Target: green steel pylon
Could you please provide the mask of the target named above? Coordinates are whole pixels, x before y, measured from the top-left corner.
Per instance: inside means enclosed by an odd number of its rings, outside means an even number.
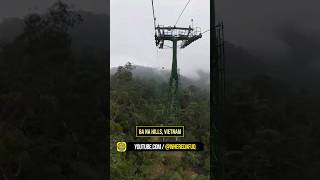
[[[178,42],[181,41],[181,45],[180,48],[185,48],[193,42],[197,40],[202,37],[200,28],[195,29],[189,26],[188,28],[179,27],[171,26],[166,27],[158,25],[155,29],[155,36],[156,44],[161,50],[164,46],[165,41],[168,41],[172,42],[173,55],[171,72],[170,76],[168,92],[168,98],[165,110],[165,116],[164,122],[168,125],[177,125],[180,123],[179,114],[180,113],[179,106],[178,94],[179,88],[179,77],[177,63],[177,54]]]
[[[172,65],[169,83],[168,94],[168,100],[166,108],[166,115],[167,121],[166,123],[171,125],[172,124],[179,124],[179,117],[178,119],[179,113],[179,99],[178,95],[179,83],[179,78],[177,64],[177,41],[175,40],[173,40],[173,54]]]

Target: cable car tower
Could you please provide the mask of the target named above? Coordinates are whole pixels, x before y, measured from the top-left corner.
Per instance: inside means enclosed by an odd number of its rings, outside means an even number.
[[[166,124],[179,124],[179,117],[178,119],[179,112],[178,93],[179,85],[179,76],[177,62],[177,52],[178,44],[181,49],[185,48],[194,42],[202,37],[201,28],[195,28],[190,25],[187,27],[178,27],[176,26],[179,20],[187,6],[191,1],[189,0],[187,4],[183,10],[174,26],[170,26],[156,25],[156,20],[154,12],[153,0],[152,0],[153,16],[154,20],[155,36],[155,40],[156,46],[160,49],[164,48],[166,42],[172,43],[172,64],[170,77],[169,82],[168,95],[168,99],[165,111]]]

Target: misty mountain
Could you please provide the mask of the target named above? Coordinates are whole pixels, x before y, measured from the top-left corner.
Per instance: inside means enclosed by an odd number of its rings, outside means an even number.
[[[305,32],[296,27],[287,25],[277,29],[275,33],[276,38],[285,45],[286,57],[279,58],[276,53],[269,53],[268,57],[249,51],[243,47],[235,45],[229,42],[225,42],[226,68],[226,78],[230,81],[235,82],[242,79],[249,79],[257,75],[268,75],[287,82],[298,88],[305,88],[313,90],[320,89],[320,84],[318,80],[320,63],[319,62],[319,57],[317,50],[320,46],[320,40],[319,35]],[[109,31],[108,27],[109,23],[109,17],[105,14],[96,14],[91,12],[81,11],[80,13],[84,19],[83,23],[75,27],[71,32],[73,40],[73,46],[75,51],[83,52],[87,49],[93,49],[105,52],[109,51]],[[11,41],[23,31],[24,23],[22,18],[9,18],[3,20],[0,24],[0,44]],[[161,70],[147,67],[138,66],[134,71],[134,75],[138,77],[148,78],[152,78],[167,82],[169,78],[170,73],[165,70]],[[181,77],[183,84],[195,84],[199,86],[207,86],[209,83],[209,72],[197,71],[200,78],[195,80],[182,76]]]
[[[105,14],[97,14],[89,12],[83,11],[79,12],[83,19],[83,23],[75,27],[70,33],[72,37],[74,49],[82,51],[85,48],[89,48],[94,49],[92,48],[103,49],[108,49],[108,42],[109,44],[108,35],[109,17]],[[23,32],[24,24],[23,18],[8,18],[3,20],[0,24],[0,43],[7,43],[11,41]]]
[[[71,32],[74,50],[82,52],[89,48],[90,49],[94,49],[109,50],[108,28],[109,20],[108,16],[105,14],[96,14],[91,12],[81,11],[80,13],[84,20],[83,23],[75,27]],[[244,49],[240,47],[237,47],[230,43],[226,43],[227,65],[228,69],[227,72],[229,78],[244,78],[266,71],[265,64],[261,62],[258,58],[252,55]],[[24,23],[22,18],[10,18],[4,20],[0,25],[0,42],[8,42],[12,40],[23,31]],[[162,81],[168,81],[170,73],[165,70],[161,70],[140,66],[138,66],[134,71],[135,76],[140,77],[145,77],[158,79]],[[184,83],[182,84],[190,84],[191,82],[200,86],[209,84],[209,73],[198,70],[198,75],[199,79],[193,80],[183,76],[181,78]]]
[[[132,71],[134,77],[139,79],[154,80],[158,82],[164,83],[168,83],[170,76],[170,71],[168,70],[159,69],[155,68],[138,65],[134,65],[135,68]],[[206,89],[209,88],[210,81],[209,77],[209,73],[208,73],[200,71],[198,72],[199,76],[200,77],[196,79],[192,79],[188,77],[181,75],[180,76],[180,83],[182,87],[192,86],[191,85]],[[117,67],[112,67],[110,70],[110,74],[112,75],[116,73],[117,69]]]
[[[2,21],[0,25],[0,43],[4,43],[12,41],[16,37],[23,32],[24,23],[22,19],[16,18],[7,18]]]
[[[86,48],[90,48],[105,49],[109,50],[109,41],[108,37],[109,31],[109,17],[105,14],[97,14],[89,12],[81,11],[80,13],[84,20],[84,22],[80,25],[75,27],[71,32],[73,40],[73,44],[76,49]]]
[[[268,63],[263,62],[260,58],[254,55],[253,55],[248,51],[242,47],[236,46],[228,42],[225,43],[226,65],[226,70],[227,78],[231,80],[232,78],[233,80],[240,79],[247,79],[253,76],[260,74],[264,74],[268,72],[269,68],[267,64]]]

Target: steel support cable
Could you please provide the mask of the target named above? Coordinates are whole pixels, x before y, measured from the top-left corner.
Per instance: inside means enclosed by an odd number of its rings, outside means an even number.
[[[151,0],[152,5],[153,17],[154,24],[154,28],[156,28],[156,19],[155,15],[154,4],[153,0]]]
[[[202,34],[204,34],[210,31],[210,29],[207,30],[201,33]]]
[[[184,12],[189,4],[190,4],[191,0],[188,0],[188,1],[180,14],[174,26],[176,26]]]

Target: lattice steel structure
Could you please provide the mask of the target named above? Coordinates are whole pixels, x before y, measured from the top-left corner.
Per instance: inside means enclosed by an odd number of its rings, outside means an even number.
[[[170,26],[161,26],[159,25],[155,27],[155,38],[156,46],[162,49],[165,45],[166,41],[172,42],[173,55],[171,73],[169,82],[168,95],[168,103],[165,110],[166,114],[166,124],[172,123],[177,124],[179,123],[179,116],[178,118],[179,112],[178,92],[179,84],[179,77],[177,63],[177,52],[178,44],[180,41],[180,48],[185,48],[192,43],[202,37],[201,30],[200,28],[194,28],[190,26],[186,28],[182,27]]]

